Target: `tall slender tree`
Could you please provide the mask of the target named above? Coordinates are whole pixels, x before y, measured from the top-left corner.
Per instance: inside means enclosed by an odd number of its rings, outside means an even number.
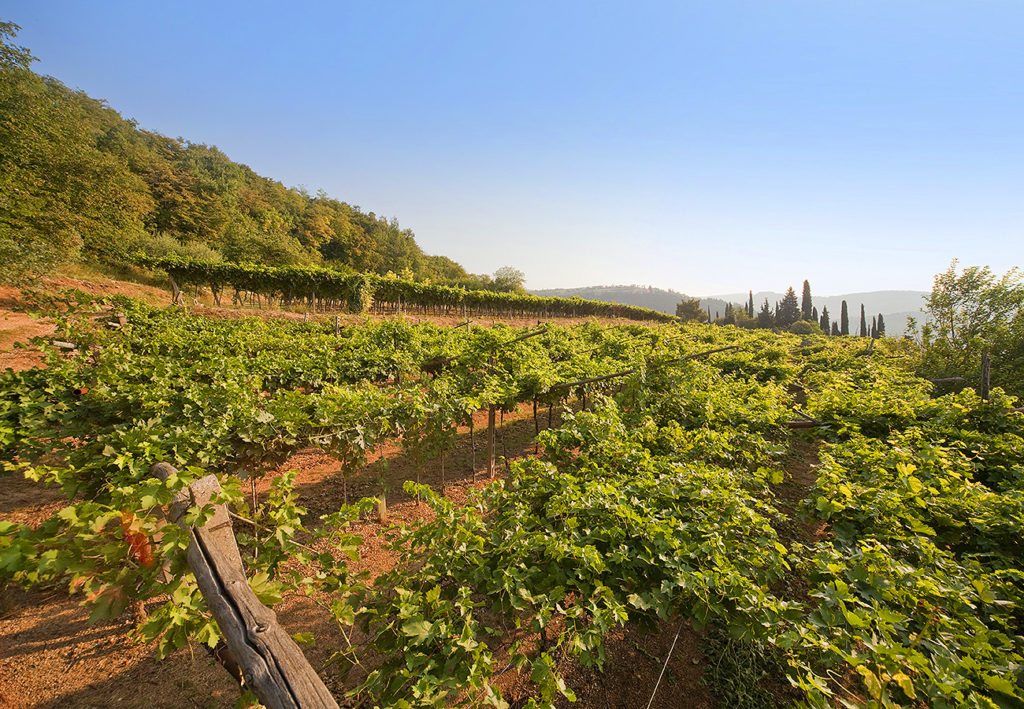
[[[886,333],[885,323],[883,314],[880,313],[877,317],[878,321],[878,337],[884,337]]]
[[[849,318],[847,301],[843,300],[841,304],[840,325],[840,335],[849,335]]]
[[[819,322],[821,328],[823,333],[827,335],[831,332],[830,321],[830,317],[829,312],[827,306],[823,306]]]
[[[812,310],[813,304],[812,306],[811,288],[808,280],[803,281],[803,287],[801,303],[801,314],[803,320],[811,320],[813,315]]]
[[[866,337],[868,335],[868,331],[866,322],[865,309],[863,304],[861,304],[860,321],[859,335],[862,337]]]
[[[754,302],[752,290],[750,290],[748,299],[747,310],[746,310],[748,317],[753,318],[755,314],[754,307]]]
[[[833,322],[831,328],[831,334],[834,336],[839,336],[841,333],[840,328],[838,323]]]
[[[872,339],[877,339],[878,335],[877,324],[877,318],[873,315],[872,322],[870,331],[870,335]]]

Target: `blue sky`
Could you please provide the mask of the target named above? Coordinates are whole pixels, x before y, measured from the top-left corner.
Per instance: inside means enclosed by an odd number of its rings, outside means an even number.
[[[23,26],[18,39],[40,59],[35,68],[99,98],[148,129],[218,146],[234,159],[288,185],[320,190],[410,227],[425,251],[450,256],[475,273],[512,265],[524,271],[533,288],[640,282],[697,294],[797,287],[806,277],[820,295],[879,289],[926,289],[952,259],[1002,272],[1024,260],[1024,3],[992,0],[787,0],[672,2],[398,2],[264,3],[6,2],[0,18]]]

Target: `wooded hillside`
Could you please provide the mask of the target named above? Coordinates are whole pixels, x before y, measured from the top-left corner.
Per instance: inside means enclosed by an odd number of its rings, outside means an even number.
[[[388,219],[330,197],[284,186],[229,158],[215,147],[146,130],[101,101],[66,86],[57,79],[33,73],[31,51],[12,42],[18,25],[0,22],[0,279],[10,280],[78,260],[113,261],[139,249],[153,256],[176,255],[273,265],[319,264],[347,270],[405,273],[419,278],[458,279],[467,276],[461,266],[448,258],[423,254],[410,229],[403,229],[396,219]]]

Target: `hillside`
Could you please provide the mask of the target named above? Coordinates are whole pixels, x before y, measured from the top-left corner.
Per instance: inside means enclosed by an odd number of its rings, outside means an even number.
[[[342,269],[373,272],[410,272],[418,278],[462,279],[467,273],[449,258],[424,254],[411,233],[397,222],[328,196],[288,187],[229,158],[216,147],[147,130],[101,101],[66,86],[58,79],[33,73],[31,51],[11,43],[18,26],[0,21],[0,201],[5,216],[0,221],[0,281],[12,281],[78,261],[116,262],[126,253],[142,249],[155,257],[175,253],[203,258],[274,265],[323,264]]]
[[[646,308],[674,315],[676,311],[676,305],[682,300],[694,297],[670,289],[666,290],[651,286],[629,285],[612,285],[610,286],[594,286],[578,288],[531,290],[532,294],[544,297],[578,297]],[[710,308],[713,316],[717,313],[724,314],[728,301],[718,297],[701,298],[701,307],[706,310]]]

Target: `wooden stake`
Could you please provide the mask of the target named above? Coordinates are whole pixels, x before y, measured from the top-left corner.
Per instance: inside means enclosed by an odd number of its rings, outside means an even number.
[[[494,472],[495,438],[495,407],[492,405],[488,407],[488,422],[487,445],[487,461],[488,476],[493,480]]]
[[[506,433],[504,425],[504,409],[502,408],[500,415],[501,432],[501,436],[502,454],[506,464],[506,468],[508,469],[508,461],[506,445]]]
[[[537,414],[538,405],[538,401],[536,396],[534,396],[532,404],[533,408],[533,419],[535,426],[535,456],[539,451],[539,443],[537,440],[537,436],[539,436],[539,422]]]
[[[475,442],[474,421],[473,417],[476,412],[471,412],[470,415],[469,424],[471,440],[471,468],[473,475],[474,483],[476,480],[475,451]]]

